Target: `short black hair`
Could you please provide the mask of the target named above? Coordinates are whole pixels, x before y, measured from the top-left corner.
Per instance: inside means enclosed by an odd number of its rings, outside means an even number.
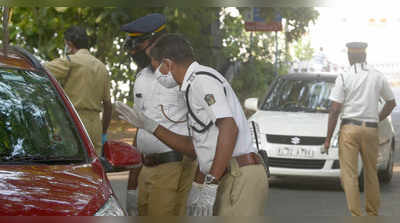
[[[151,50],[150,52],[150,56],[159,61],[166,58],[170,59],[177,63],[183,63],[190,62],[194,60],[194,54],[192,46],[186,38],[179,34],[167,34],[162,36]]]
[[[78,26],[70,26],[64,33],[64,39],[68,41],[71,41],[77,49],[83,49],[81,48],[88,49],[89,49],[89,39],[86,32],[86,29],[82,27]]]

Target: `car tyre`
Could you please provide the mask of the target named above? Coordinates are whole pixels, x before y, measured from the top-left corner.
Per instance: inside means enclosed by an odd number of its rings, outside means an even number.
[[[393,175],[393,168],[394,164],[393,160],[394,142],[392,144],[392,149],[390,150],[389,157],[386,168],[381,172],[379,174],[379,178],[382,183],[386,184],[390,183],[391,180]]]

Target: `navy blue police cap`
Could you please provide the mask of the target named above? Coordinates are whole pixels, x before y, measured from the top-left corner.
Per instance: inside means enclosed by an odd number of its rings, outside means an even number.
[[[368,44],[364,42],[350,42],[346,44],[346,46],[350,52],[354,52],[358,51],[363,52],[367,48]]]
[[[127,24],[125,24],[121,26],[121,30],[128,33],[128,36],[133,37],[137,37],[146,36],[146,35],[159,32],[165,29],[165,26],[166,20],[164,15],[157,13],[152,13],[154,14],[149,14],[134,21]]]
[[[127,24],[121,25],[121,30],[128,33],[127,37],[124,44],[124,48],[129,51],[130,50],[135,49],[136,46],[145,40],[150,39],[158,33],[161,33],[165,31],[166,23],[166,19],[164,15],[157,13],[153,13],[147,15]]]

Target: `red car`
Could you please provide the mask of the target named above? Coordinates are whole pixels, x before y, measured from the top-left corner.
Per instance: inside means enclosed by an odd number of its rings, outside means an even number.
[[[125,214],[114,194],[106,174],[106,170],[125,169],[140,165],[140,155],[130,145],[114,142],[106,143],[102,157],[96,157],[92,143],[73,106],[55,79],[43,69],[38,60],[25,50],[15,47],[10,47],[6,52],[0,49],[0,204],[0,215],[74,215],[119,216]]]

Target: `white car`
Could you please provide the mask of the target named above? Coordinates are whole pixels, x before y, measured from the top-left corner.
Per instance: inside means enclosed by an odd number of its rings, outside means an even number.
[[[266,95],[259,104],[257,98],[248,98],[245,102],[245,108],[256,112],[248,120],[258,122],[260,130],[259,144],[261,149],[266,150],[269,156],[270,170],[272,176],[307,176],[340,178],[340,168],[338,158],[338,128],[340,124],[340,117],[334,134],[328,154],[320,154],[326,136],[330,102],[329,97],[331,89],[334,85],[337,74],[319,74],[297,73],[278,76],[271,85]],[[390,182],[393,174],[393,160],[395,144],[394,131],[390,117],[378,124],[380,146],[377,166],[380,180],[385,183]],[[361,177],[362,168],[361,158],[359,158],[359,171]],[[360,187],[363,191],[363,177],[360,178]],[[382,110],[383,104],[379,104]]]

